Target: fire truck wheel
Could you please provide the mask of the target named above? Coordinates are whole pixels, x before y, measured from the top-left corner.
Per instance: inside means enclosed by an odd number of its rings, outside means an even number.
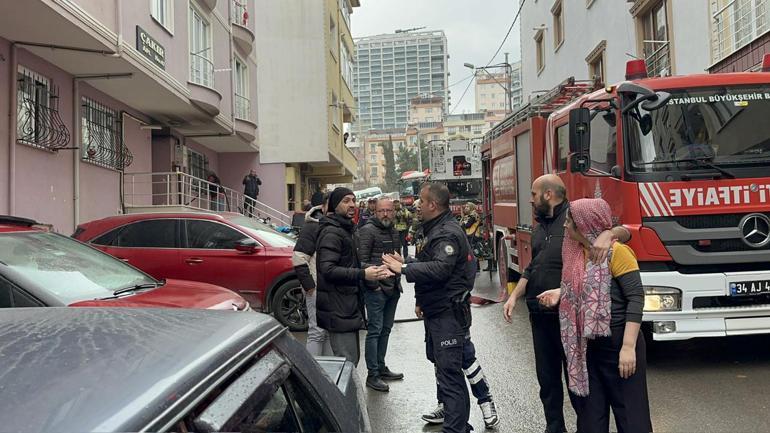
[[[498,253],[497,256],[497,266],[501,287],[503,290],[507,291],[509,269],[508,268],[508,254],[507,249],[502,238],[498,238],[496,248]]]

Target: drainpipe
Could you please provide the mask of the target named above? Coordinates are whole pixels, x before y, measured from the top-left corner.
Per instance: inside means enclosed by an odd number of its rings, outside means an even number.
[[[81,145],[82,136],[81,135],[81,129],[79,123],[80,118],[79,113],[80,106],[79,101],[80,97],[79,86],[80,78],[74,77],[72,81],[73,91],[72,107],[73,149],[73,215],[73,230],[76,230],[80,220],[80,212],[79,208],[80,204],[80,155],[82,154]]]
[[[116,55],[119,57],[122,53],[122,43],[123,39],[122,32],[123,29],[121,0],[116,0],[116,27],[117,31],[116,44]]]
[[[8,181],[8,214],[15,215],[15,174],[16,166],[15,162],[16,156],[17,122],[17,50],[16,43],[11,43],[10,47],[9,76],[9,144]]]

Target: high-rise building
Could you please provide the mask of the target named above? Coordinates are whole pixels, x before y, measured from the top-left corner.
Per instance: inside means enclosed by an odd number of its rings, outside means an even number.
[[[442,111],[446,111],[449,104],[447,39],[443,31],[428,31],[418,32],[402,31],[394,34],[388,34],[359,38],[355,40],[356,48],[356,64],[354,72],[354,93],[357,99],[358,117],[355,127],[356,131],[363,132],[373,129],[405,128],[409,121],[409,107],[411,99],[420,96],[427,97],[438,96],[443,98]]]

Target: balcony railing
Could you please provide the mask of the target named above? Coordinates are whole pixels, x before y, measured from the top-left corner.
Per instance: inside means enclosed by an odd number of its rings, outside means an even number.
[[[770,5],[770,0],[712,0],[712,62],[717,63],[770,30],[768,12]]]
[[[123,177],[123,205],[127,208],[185,208],[203,211],[224,212],[233,212],[259,219],[272,224],[287,226],[291,226],[291,217],[286,214],[231,188],[228,188],[182,172],[159,172],[155,173],[126,173]]]
[[[213,88],[214,84],[214,64],[210,59],[200,54],[190,52],[190,79],[193,83],[208,87]]]
[[[245,120],[251,120],[250,113],[250,100],[246,97],[235,93],[235,112],[234,114],[235,118]]]
[[[232,0],[233,9],[232,22],[239,25],[243,26],[247,26],[249,17],[247,10],[247,0]]]
[[[671,67],[670,44],[668,41],[644,41],[648,53],[645,58],[650,76],[667,76],[671,75]]]

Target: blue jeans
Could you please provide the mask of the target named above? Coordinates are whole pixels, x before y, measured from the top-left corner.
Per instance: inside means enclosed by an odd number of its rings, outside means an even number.
[[[391,296],[386,295],[382,290],[378,290],[364,289],[364,295],[367,312],[368,322],[367,333],[365,341],[365,361],[370,376],[379,376],[380,371],[386,367],[385,360],[390,332],[393,326],[397,304],[401,293],[396,292]]]

